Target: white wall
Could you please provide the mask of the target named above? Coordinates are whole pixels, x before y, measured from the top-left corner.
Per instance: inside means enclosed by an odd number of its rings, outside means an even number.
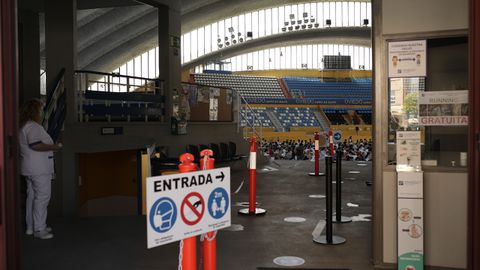
[[[432,266],[436,266],[456,268],[466,268],[467,238],[467,196],[468,178],[466,173],[428,172],[424,172],[424,184],[425,192],[424,196],[425,222],[425,264]],[[389,263],[396,263],[397,259],[397,226],[396,222],[397,218],[396,195],[396,172],[392,171],[388,171],[383,173],[383,192],[384,196],[383,205],[384,209],[383,222],[384,226],[383,235],[383,240],[384,246],[383,250],[384,262]]]
[[[422,32],[439,31],[462,29],[468,28],[468,0],[384,0],[382,2],[383,6],[382,10],[383,30],[383,34],[392,34]]]

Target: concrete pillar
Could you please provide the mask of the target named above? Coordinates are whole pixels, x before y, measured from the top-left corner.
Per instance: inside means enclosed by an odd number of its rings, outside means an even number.
[[[51,91],[56,79],[62,68],[65,68],[65,87],[67,91],[67,114],[66,123],[74,123],[76,116],[75,104],[74,71],[76,68],[76,8],[76,0],[46,0],[45,7],[45,25],[46,57],[47,91]]]
[[[30,99],[40,97],[40,44],[39,21],[39,14],[35,11],[20,9],[18,15],[19,59],[19,98],[20,104]]]
[[[181,25],[181,16],[179,11],[174,8],[163,5],[158,5],[158,24],[159,64],[159,78],[164,80],[165,106],[166,113],[165,118],[168,122],[172,114],[172,97],[181,86],[181,51],[180,47]]]
[[[72,146],[76,143],[70,139],[74,137],[70,134],[71,127],[75,122],[77,117],[76,110],[74,74],[76,67],[76,14],[77,10],[76,6],[77,0],[46,0],[45,7],[45,32],[46,54],[47,93],[51,91],[57,77],[61,70],[65,67],[64,86],[66,90],[67,110],[64,132],[62,136],[63,150],[55,156],[57,177],[52,186],[52,205],[53,211],[57,214],[62,214],[66,216],[76,215],[78,209],[77,196],[77,169],[76,156]]]

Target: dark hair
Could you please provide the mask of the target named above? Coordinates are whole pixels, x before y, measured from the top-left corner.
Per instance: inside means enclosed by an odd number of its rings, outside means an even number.
[[[23,128],[23,127],[27,122],[31,120],[35,121],[36,119],[39,115],[41,111],[44,104],[40,99],[31,99],[23,104],[20,109],[19,122],[19,128]]]

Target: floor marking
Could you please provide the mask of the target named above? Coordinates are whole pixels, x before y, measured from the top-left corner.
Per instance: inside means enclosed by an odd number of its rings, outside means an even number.
[[[357,216],[352,216],[351,218],[353,222],[362,221],[366,222],[370,222],[371,220],[371,215],[369,214],[360,214]]]
[[[317,194],[316,194],[309,195],[309,198],[320,198],[321,199],[327,197],[325,195]]]
[[[305,262],[305,260],[299,257],[289,256],[281,256],[283,257],[278,257],[273,260],[274,263],[281,266],[299,266],[304,264]]]
[[[293,223],[298,223],[305,222],[306,220],[305,218],[301,217],[288,217],[284,218],[285,223],[286,222]]]
[[[315,238],[321,237],[320,236],[322,233],[326,225],[326,221],[324,220],[320,220],[316,226],[313,232],[312,231],[312,236]]]
[[[359,205],[357,204],[349,203],[345,204],[349,207],[359,207]]]
[[[279,171],[277,170],[279,169],[268,166],[263,167],[260,171],[261,172],[266,172]]]
[[[238,194],[239,190],[240,191],[244,184],[245,180],[242,180],[242,181],[238,188],[236,188],[238,189],[234,191],[234,194]]]

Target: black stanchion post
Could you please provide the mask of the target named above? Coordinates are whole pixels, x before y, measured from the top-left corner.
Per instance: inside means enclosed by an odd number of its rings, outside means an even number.
[[[334,221],[336,223],[348,223],[352,221],[350,217],[344,217],[341,215],[342,209],[342,170],[341,166],[342,160],[342,152],[337,150],[336,155],[336,213],[336,217]]]
[[[332,163],[333,157],[325,157],[326,163],[325,172],[326,170],[326,234],[319,237],[313,239],[313,241],[320,244],[333,245],[341,244],[345,242],[345,238],[339,236],[333,235],[333,220],[332,222],[333,217],[332,212],[333,208],[332,187]]]
[[[326,157],[326,239],[328,244],[330,244],[334,241],[332,239],[333,233],[332,212],[333,205],[332,202],[333,202],[332,185],[332,161],[333,161],[332,157]]]

